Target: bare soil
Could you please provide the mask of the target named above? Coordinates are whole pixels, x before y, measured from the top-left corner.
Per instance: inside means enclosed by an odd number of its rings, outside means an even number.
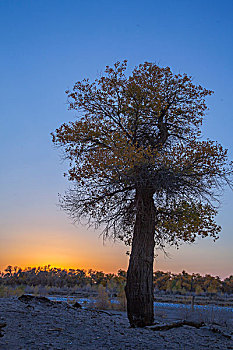
[[[169,350],[214,349],[233,349],[233,341],[232,339],[233,331],[230,327],[222,328],[205,326],[198,328],[187,325],[180,327],[175,327],[167,330],[157,331],[147,328],[130,328],[126,314],[125,312],[103,311],[73,307],[63,302],[48,302],[42,299],[32,300],[20,300],[16,297],[0,298],[0,326],[2,323],[0,342],[0,350],[32,350],[36,349],[41,350],[52,349],[56,350],[69,349],[79,350],[84,349],[118,350],[131,349],[151,350],[156,349],[161,350],[165,349]],[[182,316],[180,311],[163,307],[155,311],[155,323],[158,325],[167,324],[181,320]]]

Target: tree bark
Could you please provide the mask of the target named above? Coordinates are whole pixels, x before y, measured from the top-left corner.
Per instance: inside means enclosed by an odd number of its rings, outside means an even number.
[[[142,327],[152,325],[154,320],[154,313],[153,276],[154,247],[155,245],[154,239],[155,219],[155,210],[153,198],[153,193],[145,189],[137,190],[136,197],[137,208],[136,219],[132,244],[132,247],[127,275],[127,281],[125,289],[127,301],[127,310],[129,322],[132,327]]]

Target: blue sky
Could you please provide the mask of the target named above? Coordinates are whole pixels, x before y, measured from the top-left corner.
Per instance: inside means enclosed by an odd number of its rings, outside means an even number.
[[[95,232],[87,231],[83,228],[75,228],[57,206],[57,193],[63,193],[68,185],[62,175],[67,166],[59,157],[51,142],[50,133],[62,123],[74,119],[74,112],[67,112],[65,90],[72,87],[75,81],[88,77],[93,80],[104,68],[118,60],[128,59],[130,68],[145,61],[155,62],[162,66],[170,66],[174,72],[185,72],[192,76],[195,82],[215,92],[207,101],[209,109],[203,128],[204,137],[220,141],[229,151],[229,155],[233,160],[233,140],[232,136],[233,122],[233,0],[214,1],[184,0],[106,1],[85,1],[73,0],[27,1],[1,0],[0,5],[0,28],[1,44],[0,67],[0,116],[1,122],[0,135],[1,139],[0,156],[1,161],[0,174],[1,193],[0,208],[0,269],[9,264],[36,265],[49,263],[66,266],[88,266],[111,271],[128,266],[124,245],[108,243],[103,246],[102,241]],[[232,273],[233,260],[231,249],[233,242],[233,192],[226,190],[217,220],[223,227],[220,239],[214,244],[208,239],[191,246],[184,245],[177,252],[170,250],[171,259],[165,259],[161,253],[157,259],[157,267],[165,270],[180,271],[184,268],[190,271],[218,274],[224,276]],[[91,251],[90,247],[95,248],[95,254]]]

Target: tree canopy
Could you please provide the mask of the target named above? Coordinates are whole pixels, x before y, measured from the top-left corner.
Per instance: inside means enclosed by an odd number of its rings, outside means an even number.
[[[167,244],[178,244],[183,241],[193,242],[197,236],[205,237],[209,235],[216,239],[220,230],[214,219],[217,212],[214,203],[224,184],[231,181],[232,166],[227,157],[227,151],[219,143],[209,140],[202,140],[200,128],[207,108],[205,98],[213,92],[193,83],[192,78],[185,74],[173,74],[169,67],[162,68],[155,64],[146,62],[136,67],[131,74],[126,75],[127,61],[115,63],[113,67],[107,66],[104,74],[92,83],[87,79],[77,82],[72,89],[67,91],[69,109],[79,112],[76,121],[64,124],[53,133],[53,142],[63,148],[65,155],[70,161],[68,177],[74,185],[61,200],[61,205],[71,216],[74,220],[88,220],[89,224],[102,227],[105,236],[111,235],[122,240],[127,244],[131,244],[137,209],[137,188],[152,193],[155,205],[156,217],[154,228],[155,242],[158,247]]]

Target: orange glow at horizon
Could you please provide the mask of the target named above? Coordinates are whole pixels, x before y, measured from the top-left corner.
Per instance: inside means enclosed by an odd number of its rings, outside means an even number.
[[[111,242],[105,242],[93,232],[89,231],[77,231],[76,227],[72,232],[65,232],[61,230],[54,232],[42,232],[38,230],[32,230],[28,233],[17,231],[17,234],[7,237],[0,248],[0,270],[4,270],[9,265],[23,267],[30,267],[50,265],[55,267],[68,269],[71,268],[89,270],[87,269],[101,270],[107,272],[116,272],[120,269],[127,269],[128,257],[126,254],[127,249],[123,244]]]
[[[23,268],[28,267],[45,266],[50,265],[54,267],[67,269],[71,268],[78,269],[103,271],[106,273],[116,273],[120,269],[126,270],[128,265],[128,257],[125,252],[131,249],[120,242],[108,241],[104,243],[101,237],[95,232],[65,224],[64,226],[60,225],[58,229],[54,229],[46,230],[39,227],[32,229],[26,226],[22,229],[17,228],[10,234],[4,237],[1,243],[0,250],[0,270],[3,271],[8,265],[17,266]],[[228,263],[232,258],[231,251],[228,251],[218,243],[214,243],[209,240],[203,240],[199,244],[193,245],[184,245],[177,251],[173,249],[169,250],[170,258],[165,258],[161,252],[155,259],[154,270],[170,271],[174,273],[178,273],[184,270],[190,273],[199,273],[203,275],[208,273],[212,275],[219,275],[222,279],[233,273]],[[205,254],[208,247],[209,254]]]

